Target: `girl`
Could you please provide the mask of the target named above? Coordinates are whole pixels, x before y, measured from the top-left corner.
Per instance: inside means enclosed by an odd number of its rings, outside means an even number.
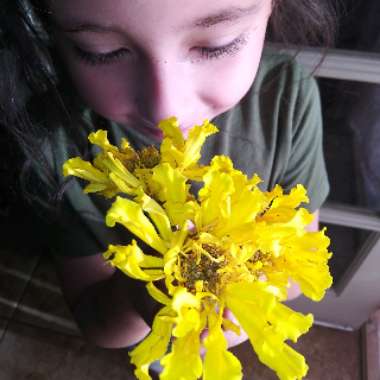
[[[214,154],[229,154],[237,168],[251,175],[256,171],[264,181],[263,187],[270,190],[277,182],[287,190],[300,182],[307,188],[310,198],[309,209],[316,215],[311,229],[317,229],[319,208],[327,196],[328,186],[322,152],[322,132],[319,97],[316,85],[290,58],[263,53],[265,38],[295,42],[322,43],[330,40],[333,23],[327,6],[319,0],[117,0],[3,0],[0,17],[1,124],[12,135],[24,152],[25,164],[21,180],[24,194],[46,223],[46,237],[53,253],[64,294],[84,335],[98,346],[114,348],[133,345],[147,335],[157,305],[150,301],[142,287],[105,264],[101,254],[109,243],[127,243],[130,238],[124,230],[110,229],[104,225],[104,214],[110,204],[96,196],[83,195],[81,182],[75,179],[63,182],[61,170],[63,162],[77,154],[89,160],[95,152],[88,145],[86,138],[89,132],[101,128],[108,130],[111,141],[116,145],[124,135],[136,147],[159,143],[161,136],[155,126],[160,120],[175,115],[180,119],[183,132],[207,118],[213,121],[221,131],[206,142],[203,159],[207,163]],[[228,338],[231,346],[245,339],[231,333]],[[293,287],[288,296],[294,296],[298,293]]]

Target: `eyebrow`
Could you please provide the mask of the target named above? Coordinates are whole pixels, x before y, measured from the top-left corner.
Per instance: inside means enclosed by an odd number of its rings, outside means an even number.
[[[244,8],[237,7],[233,7],[220,11],[216,13],[202,18],[197,20],[191,25],[188,27],[197,27],[208,28],[218,24],[235,21],[247,16],[257,13],[261,2],[257,2],[252,5],[248,7]]]
[[[256,13],[260,7],[261,1],[259,1],[248,7],[244,8],[236,7],[232,7],[222,10],[210,15],[198,19],[186,26],[180,28],[180,29],[203,28],[209,28],[219,24],[222,24],[236,21],[242,18]],[[97,33],[112,32],[122,34],[126,32],[117,25],[103,25],[85,21],[78,21],[76,22],[72,22],[73,26],[66,28],[56,24],[56,27],[60,30],[67,33],[93,32]]]

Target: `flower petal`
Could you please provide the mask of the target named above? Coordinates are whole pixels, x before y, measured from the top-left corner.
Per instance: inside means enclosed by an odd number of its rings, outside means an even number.
[[[168,163],[174,168],[176,168],[180,166],[183,160],[183,148],[179,148],[174,145],[171,139],[167,138],[164,138],[161,144],[160,150],[161,156],[161,162],[164,163]]]
[[[107,213],[106,218],[106,222],[107,226],[112,227],[117,223],[121,224],[135,235],[141,239],[150,246],[163,254],[167,251],[167,248],[164,241],[159,237],[154,227],[148,218],[143,214],[142,206],[133,201],[125,198],[117,197],[115,201]]]
[[[165,317],[170,313],[170,308],[164,307],[159,311],[154,319],[152,329],[149,335],[134,349],[129,354],[131,358],[131,363],[136,366],[135,375],[140,380],[151,380],[148,370],[150,364],[164,356],[166,352],[171,338],[172,322]]]
[[[119,159],[115,158],[112,153],[107,153],[102,161],[102,163],[109,171],[122,180],[126,183],[128,187],[136,188],[140,186],[140,181],[132,174],[128,170],[122,163]]]
[[[158,126],[162,131],[164,136],[164,139],[169,137],[173,145],[178,148],[183,148],[184,146],[184,140],[180,127],[179,122],[176,117],[172,117],[161,121]]]
[[[204,360],[203,380],[225,379],[232,380],[238,380],[242,379],[242,369],[240,361],[232,353],[227,350],[227,341],[224,335],[220,324],[221,320],[211,312],[208,316],[209,322],[209,333],[203,342],[206,349],[206,354]]]
[[[142,269],[148,266],[147,264],[153,265],[159,268],[163,268],[163,259],[145,255],[138,246],[134,239],[131,244],[127,246],[118,246],[110,245],[107,251],[102,255],[111,265],[116,267],[131,277],[137,279],[145,281],[155,281],[164,277],[163,269],[156,271],[149,271]]]
[[[201,150],[204,143],[207,137],[218,132],[218,128],[207,120],[206,119],[202,125],[193,127],[189,132],[188,138],[185,143],[184,158],[182,163],[182,167],[185,168],[189,167],[197,163],[201,156]]]
[[[110,143],[107,136],[108,134],[109,133],[105,130],[101,130],[101,129],[94,132],[90,133],[88,137],[88,139],[91,143],[100,147],[103,151],[108,152],[113,152],[115,153],[119,151],[118,147],[115,146],[111,144]]]
[[[103,191],[108,188],[108,186],[102,183],[90,183],[83,189],[84,193],[92,193],[99,192]]]
[[[288,195],[284,195],[276,198],[273,201],[272,208],[284,207],[293,209],[298,207],[301,203],[308,203],[309,199],[307,195],[306,190],[303,185],[298,184],[297,186],[292,189]]]
[[[109,177],[118,189],[118,192],[122,192],[126,194],[130,194],[130,195],[135,193],[135,189],[132,188],[127,185],[126,182],[121,179],[116,175],[114,173],[110,173],[109,176]]]
[[[168,201],[170,202],[166,202],[164,206],[166,211],[169,216],[172,225],[176,226],[182,226],[186,220],[195,220],[195,216],[197,212],[199,212],[200,208],[197,202],[191,201],[185,203],[173,202]]]
[[[170,295],[174,295],[177,288],[176,284],[175,286],[176,279],[174,275],[178,261],[178,256],[180,252],[184,242],[189,232],[189,223],[185,222],[183,226],[180,229],[180,230],[173,233],[173,236],[170,249],[164,254],[164,271],[166,276],[165,280],[165,284],[168,291]]]
[[[206,225],[219,220],[221,215],[225,219],[229,218],[231,211],[231,194],[235,191],[232,178],[227,174],[213,171],[209,171],[203,178],[205,185],[199,192],[198,198],[201,202],[202,212],[202,224]]]
[[[193,331],[184,336],[176,339],[175,339],[173,343],[171,352],[163,357],[161,360],[161,364],[163,365],[164,369],[160,376],[160,380],[196,380],[202,375],[202,361],[200,355],[200,342],[199,331]]]
[[[158,165],[153,169],[153,174],[152,179],[159,184],[161,188],[159,196],[160,200],[166,202],[180,203],[184,203],[188,197],[189,189],[189,185],[185,183],[187,182],[187,178],[183,175],[177,170],[176,170],[167,163],[162,164]]]
[[[172,232],[171,228],[170,221],[165,211],[155,200],[144,193],[144,192],[140,191],[135,199],[139,203],[142,205],[142,209],[147,213],[148,213],[158,230],[162,238],[167,241],[170,241],[172,237]]]
[[[173,330],[173,336],[178,337],[183,337],[193,330],[200,330],[201,321],[200,312],[200,299],[194,295],[183,288],[178,287],[174,295],[172,303],[172,309],[177,313],[177,317],[175,319],[176,325]]]
[[[230,214],[226,220],[218,226],[215,232],[218,236],[224,236],[237,229],[253,222],[262,208],[265,201],[265,197],[259,189],[249,190],[247,185],[246,189],[241,187],[232,195],[231,203],[232,202]],[[240,194],[237,197],[236,193]]]
[[[149,282],[146,286],[147,289],[152,298],[156,300],[156,301],[165,305],[170,305],[172,301],[165,293],[160,290],[151,282]]]
[[[226,304],[231,310],[249,337],[251,343],[261,362],[274,370],[281,380],[291,380],[300,379],[306,375],[308,367],[303,356],[283,342],[290,337],[297,337],[303,333],[311,326],[312,321],[312,317],[299,315],[289,309],[287,310],[288,326],[278,326],[279,320],[285,306],[281,305],[279,309],[277,308],[279,304],[275,297],[265,290],[268,285],[261,282],[254,283],[241,283],[231,284],[227,287],[226,296]],[[289,318],[290,313],[295,313],[296,317]]]
[[[333,279],[330,274],[328,264],[331,254],[328,250],[330,242],[329,238],[324,235],[324,230],[317,232],[309,232],[305,233],[301,236],[293,236],[287,240],[287,243],[283,250],[283,257],[278,258],[274,263],[274,268],[279,268],[300,285],[301,290],[306,296],[315,301],[320,301],[323,297],[326,291],[332,284]]]
[[[285,340],[290,338],[293,342],[297,342],[298,338],[309,330],[313,323],[313,318],[312,314],[304,315],[291,309],[285,305],[280,303],[277,303],[275,308],[272,313],[268,315],[268,320],[274,327],[276,332]]]
[[[72,175],[86,180],[92,182],[106,184],[110,182],[106,174],[101,171],[93,166],[90,162],[85,161],[79,157],[78,157],[67,160],[63,166],[63,172],[64,176]]]

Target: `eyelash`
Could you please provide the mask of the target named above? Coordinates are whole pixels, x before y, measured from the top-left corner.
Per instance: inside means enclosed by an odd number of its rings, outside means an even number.
[[[74,45],[74,51],[77,56],[86,63],[91,65],[108,64],[112,63],[117,60],[130,53],[125,49],[121,49],[108,53],[104,54],[98,53],[91,53],[84,50]],[[227,55],[233,55],[237,53],[241,50],[242,46],[246,44],[246,39],[242,37],[238,37],[233,41],[225,46],[210,48],[205,47],[197,48],[200,52],[202,58],[208,60],[218,59],[223,57]]]
[[[244,45],[245,45],[247,41],[246,39],[242,37],[238,37],[230,43],[224,46],[213,48],[200,48],[202,58],[207,59],[217,59],[222,57],[228,55],[232,56],[239,52],[243,46]]]
[[[111,63],[116,60],[123,57],[124,55],[128,54],[128,50],[124,49],[120,49],[109,53],[104,54],[98,53],[91,53],[84,50],[76,46],[74,46],[74,51],[77,56],[78,57],[86,63],[92,65],[107,64]]]

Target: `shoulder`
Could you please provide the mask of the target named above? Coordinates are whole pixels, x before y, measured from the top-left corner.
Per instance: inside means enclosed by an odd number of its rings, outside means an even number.
[[[323,147],[322,142],[323,134],[322,115],[320,98],[317,81],[292,57],[272,53],[264,54],[257,81],[255,84],[260,106],[260,113],[262,117],[264,128],[269,128],[271,132],[270,147],[274,147],[274,156],[270,183],[272,188],[275,183],[279,183],[288,191],[299,183],[303,184],[307,188],[310,200],[309,209],[314,211],[319,208],[327,196],[329,188],[323,154]]]
[[[277,98],[282,96],[286,97],[284,100],[287,106],[292,106],[297,107],[303,101],[310,100],[304,96],[318,95],[318,87],[315,78],[300,64],[296,61],[296,57],[280,53],[270,47],[264,50],[260,65],[253,87],[253,92],[258,94],[262,97],[268,96]]]
[[[285,139],[291,140],[300,128],[311,128],[310,123],[318,128],[322,127],[319,89],[315,78],[303,66],[296,62],[295,57],[279,53],[273,50],[265,50],[260,65],[257,75],[251,89],[242,105],[248,113],[255,113],[259,115],[260,123],[262,127],[270,130],[272,135],[276,135]]]
[[[321,119],[320,98],[317,84],[311,73],[307,72],[301,65],[296,62],[295,57],[278,53],[273,50],[265,50],[254,82],[249,91],[234,111],[245,117],[240,118],[248,124],[242,127],[248,138],[252,140],[257,140],[257,134],[266,136],[265,140],[271,143],[278,143],[279,139],[283,141],[290,140],[299,127],[307,127],[307,123],[303,122],[305,115],[309,118]]]

